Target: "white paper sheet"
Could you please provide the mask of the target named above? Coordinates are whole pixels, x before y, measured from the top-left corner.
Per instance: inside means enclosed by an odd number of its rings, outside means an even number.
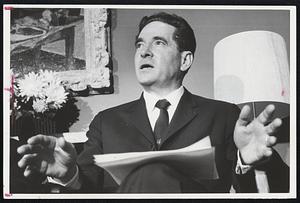
[[[197,181],[204,179],[217,179],[218,176],[215,164],[214,155],[214,147],[211,147],[210,138],[207,136],[199,141],[187,147],[175,150],[156,151],[138,152],[118,153],[98,155],[94,155],[94,161],[96,165],[104,169],[112,176],[115,181],[119,184],[124,180],[129,173],[137,167],[147,163],[154,162],[163,162],[173,167],[185,175]]]

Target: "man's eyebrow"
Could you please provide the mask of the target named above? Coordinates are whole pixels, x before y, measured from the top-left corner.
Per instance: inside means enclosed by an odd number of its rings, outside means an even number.
[[[165,42],[166,43],[168,43],[168,40],[165,38],[160,36],[156,36],[152,38],[155,40],[161,40]]]
[[[137,38],[135,41],[135,45],[138,45],[136,44],[143,41],[143,39],[141,38]]]
[[[166,38],[159,36],[155,36],[154,35],[153,40],[161,40],[165,42],[167,45],[168,41]],[[137,43],[145,41],[143,39],[139,37],[139,39],[138,37],[135,41],[135,45],[137,45]]]

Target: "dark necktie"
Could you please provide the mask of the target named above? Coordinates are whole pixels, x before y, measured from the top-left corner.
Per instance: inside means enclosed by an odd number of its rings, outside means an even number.
[[[155,106],[160,109],[160,113],[158,118],[155,124],[154,130],[154,134],[156,139],[156,142],[158,146],[161,144],[161,139],[163,135],[168,127],[169,123],[169,118],[168,114],[167,109],[170,104],[166,99],[161,99],[163,100],[158,100],[158,101]]]

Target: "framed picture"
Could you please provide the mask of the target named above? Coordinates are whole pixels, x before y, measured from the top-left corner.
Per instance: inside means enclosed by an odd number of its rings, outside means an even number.
[[[98,94],[110,94],[114,92],[113,85],[110,37],[111,16],[109,9],[103,8],[48,8],[17,8],[12,10],[11,15],[10,46],[10,55],[11,69],[16,77],[23,77],[30,72],[38,72],[41,70],[50,70],[55,72],[72,96],[86,96]]]

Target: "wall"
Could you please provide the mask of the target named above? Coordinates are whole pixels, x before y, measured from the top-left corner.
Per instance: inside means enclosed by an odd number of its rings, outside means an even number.
[[[192,92],[206,97],[213,98],[213,48],[218,41],[229,35],[243,31],[254,30],[264,30],[273,31],[283,36],[286,41],[288,51],[289,49],[289,11],[268,11],[264,10],[258,11],[242,10],[244,11],[234,10],[171,10],[171,12],[183,16],[191,25],[194,29],[195,34],[197,38],[197,47],[194,64],[186,77],[183,84]],[[158,10],[140,10],[119,9],[112,12],[112,43],[113,63],[115,86],[115,94],[109,95],[101,95],[79,98],[77,103],[80,110],[80,114],[79,121],[74,124],[69,131],[78,131],[87,130],[89,124],[92,119],[99,111],[130,101],[139,97],[141,93],[141,89],[135,77],[133,60],[134,56],[134,42],[139,21],[144,15],[150,15]]]

